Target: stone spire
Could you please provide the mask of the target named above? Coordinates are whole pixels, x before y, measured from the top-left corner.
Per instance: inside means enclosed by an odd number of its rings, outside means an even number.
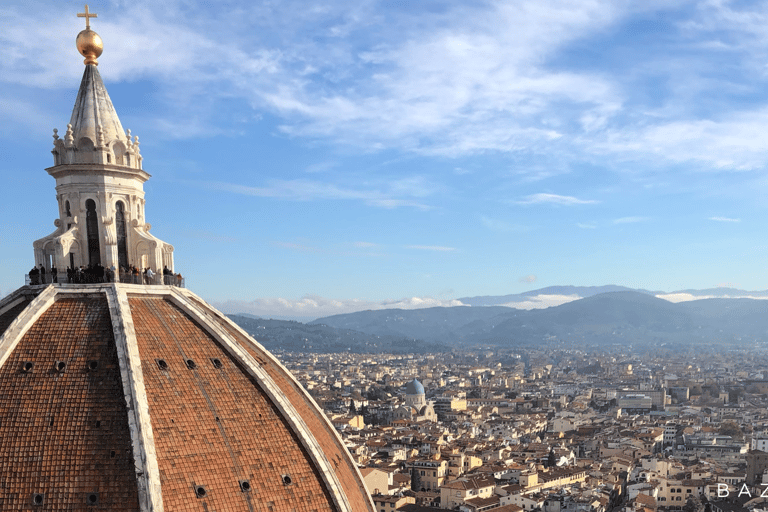
[[[90,28],[90,18],[98,16],[89,12],[87,4],[84,12],[77,15],[86,19],[86,29],[79,33],[76,40],[77,49],[85,58],[85,69],[69,124],[63,141],[59,141],[58,130],[54,130],[54,165],[84,163],[113,164],[141,169],[141,158],[138,145],[138,137],[132,139],[129,132],[124,130],[99,73],[97,58],[102,54],[103,44],[99,35]]]
[[[118,268],[131,265],[141,268],[150,267],[156,271],[167,267],[173,271],[173,247],[149,234],[150,225],[145,220],[143,183],[151,176],[143,170],[138,137],[132,137],[130,130],[124,130],[98,71],[97,60],[104,48],[101,39],[90,27],[90,18],[96,17],[85,8],[86,13],[77,16],[86,18],[87,28],[79,33],[76,43],[78,50],[85,58],[85,69],[70,120],[63,140],[54,128],[53,166],[46,171],[55,178],[59,215],[55,221],[56,231],[50,235],[34,242],[35,264],[64,270],[68,267],[95,265]]]
[[[85,68],[80,87],[69,124],[71,126],[73,141],[78,147],[87,140],[93,145],[94,149],[105,149],[114,148],[115,143],[120,143],[124,146],[128,144],[127,136],[124,130],[108,94],[98,70],[95,64],[88,64]],[[103,162],[107,163],[119,163],[117,162]],[[114,155],[118,157],[122,155]]]

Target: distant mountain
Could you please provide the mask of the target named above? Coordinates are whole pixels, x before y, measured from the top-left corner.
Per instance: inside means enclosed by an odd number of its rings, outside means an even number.
[[[657,292],[654,294],[663,296],[668,295],[687,294],[695,297],[718,298],[768,298],[768,291],[747,291],[733,288],[723,287],[717,287],[719,288],[714,288],[698,290],[691,289],[675,291],[668,294],[661,292]]]
[[[676,303],[654,297],[650,292],[615,291],[599,294],[546,309],[522,310],[496,306],[367,311],[323,318],[311,323],[382,336],[402,337],[452,345],[496,345],[509,346],[538,343],[566,343],[594,346],[632,343],[649,346],[672,345],[696,345],[705,342],[713,346],[768,339],[768,301],[749,299],[707,299]]]
[[[768,291],[749,291],[732,288],[722,287],[698,290],[689,289],[670,292],[635,289],[613,285],[583,287],[577,286],[552,286],[515,294],[496,296],[463,297],[458,299],[463,304],[476,307],[481,306],[497,306],[520,307],[524,309],[543,308],[570,301],[565,297],[571,297],[575,300],[609,292],[631,291],[671,299],[677,302],[684,300],[693,300],[697,297],[704,298],[768,298]],[[547,300],[547,298],[558,298],[562,300]]]
[[[744,346],[758,342],[768,342],[768,299],[768,292],[751,292],[729,288],[717,288],[705,290],[682,290],[670,293],[636,290],[611,285],[594,287],[557,286],[511,295],[462,298],[463,307],[439,307],[419,309],[380,309],[324,317],[308,323],[260,318],[249,315],[230,315],[234,320],[268,348],[310,352],[441,352],[464,346],[577,346],[692,347],[716,349],[735,345]],[[544,301],[554,297],[566,300],[551,300],[556,306],[538,309]],[[520,304],[521,310],[509,305]],[[707,297],[696,301],[692,297]]]
[[[315,320],[311,324],[322,324],[342,329],[348,329],[378,336],[389,336],[431,341],[450,344],[461,342],[467,335],[476,332],[483,332],[517,310],[508,307],[494,306],[478,308],[466,307],[440,307],[410,310],[396,309],[365,311],[331,316]]]
[[[633,289],[621,286],[611,285],[605,285],[603,286],[591,286],[587,287],[571,286],[553,286],[529,291],[517,294],[512,294],[500,296],[487,296],[465,297],[457,299],[464,304],[472,306],[491,306],[527,302],[531,297],[544,296],[576,296],[580,298],[584,298],[603,293],[622,291],[633,291],[655,295],[662,292],[652,292],[644,290]]]
[[[373,353],[433,353],[449,351],[449,347],[444,344],[433,342],[414,344],[413,339],[395,336],[381,336],[321,325],[310,325],[295,321],[290,321],[258,318],[251,315],[227,315],[236,323],[270,351],[279,350],[298,352],[329,353],[334,352]]]

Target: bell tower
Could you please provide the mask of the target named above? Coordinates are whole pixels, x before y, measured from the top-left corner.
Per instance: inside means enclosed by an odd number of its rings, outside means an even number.
[[[157,270],[166,266],[173,271],[173,247],[150,234],[151,225],[146,222],[143,184],[151,176],[143,169],[138,136],[132,136],[130,130],[124,131],[96,66],[104,48],[100,36],[90,28],[90,19],[98,16],[89,12],[87,4],[84,12],[77,15],[86,19],[86,28],[78,34],[76,41],[77,49],[84,57],[85,69],[70,120],[63,138],[53,129],[53,166],[45,170],[55,178],[59,214],[54,223],[56,230],[51,234],[34,242],[35,266],[42,265],[49,269],[52,265],[61,270],[87,265],[120,268],[130,265]]]

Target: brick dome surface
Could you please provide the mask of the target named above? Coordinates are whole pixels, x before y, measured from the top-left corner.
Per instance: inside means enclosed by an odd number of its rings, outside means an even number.
[[[338,511],[361,512],[374,510],[359,472],[332,426],[290,373],[268,352],[231,321],[187,290],[166,286],[107,284],[74,286],[22,287],[0,303],[0,510],[41,510],[264,511],[283,512]]]

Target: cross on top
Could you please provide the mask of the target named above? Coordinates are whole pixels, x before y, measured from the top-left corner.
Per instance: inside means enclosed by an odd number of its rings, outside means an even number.
[[[85,13],[77,13],[77,17],[84,17],[86,20],[86,30],[90,30],[90,18],[95,18],[99,15],[95,14],[89,13],[89,9],[87,3],[85,6]]]

